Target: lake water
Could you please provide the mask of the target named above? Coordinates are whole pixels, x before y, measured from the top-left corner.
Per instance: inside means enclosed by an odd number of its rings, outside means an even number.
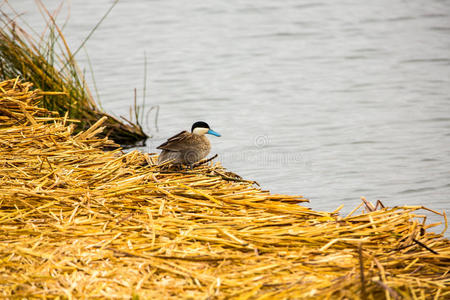
[[[119,2],[77,57],[91,79],[85,53],[89,53],[102,105],[109,112],[128,117],[133,98],[134,88],[138,88],[138,100],[142,100],[146,59],[147,63],[146,106],[159,105],[158,132],[154,126],[154,112],[150,113],[144,128],[153,136],[142,149],[151,152],[168,137],[190,127],[195,120],[205,120],[214,129],[222,134],[221,138],[211,137],[213,153],[217,153],[224,166],[246,178],[258,181],[262,187],[276,193],[300,194],[310,199],[310,207],[317,210],[334,210],[341,204],[345,205],[343,212],[348,212],[360,203],[360,195],[374,202],[379,199],[386,205],[423,205],[441,212],[450,209],[450,1],[391,1],[298,1],[230,1],[157,1],[136,0]],[[72,0],[69,21],[64,30],[72,49],[76,49],[114,1],[108,0]],[[38,32],[41,19],[33,0],[15,0],[10,2]],[[60,1],[43,0],[50,9],[55,9]],[[61,23],[67,14],[67,4],[58,17]],[[432,221],[441,221],[438,217],[432,216]]]

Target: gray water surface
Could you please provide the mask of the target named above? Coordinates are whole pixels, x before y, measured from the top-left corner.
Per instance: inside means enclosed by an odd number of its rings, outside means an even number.
[[[155,1],[120,1],[109,16],[86,44],[103,106],[107,111],[128,117],[134,88],[138,88],[138,99],[142,100],[144,76],[144,56],[147,60],[147,108],[159,104],[158,132],[153,125],[155,115],[151,112],[146,130],[154,136],[142,150],[151,152],[167,138],[191,126],[195,120],[204,120],[222,134],[221,138],[211,137],[213,149],[225,167],[247,178],[258,181],[262,187],[276,193],[300,194],[310,199],[310,207],[317,210],[332,210],[345,203],[344,213],[359,205],[361,195],[374,202],[379,199],[386,205],[424,205],[438,211],[449,211],[450,204],[450,1],[391,1],[292,1],[217,1]],[[72,0],[69,22],[64,30],[72,49],[77,48],[111,4],[110,0]],[[38,24],[41,19],[32,0],[10,1],[30,24]],[[86,57],[82,50],[78,59],[91,79]],[[48,7],[54,9],[60,1],[44,0]],[[61,22],[68,13],[65,5],[60,16]],[[432,221],[442,220],[434,215]]]

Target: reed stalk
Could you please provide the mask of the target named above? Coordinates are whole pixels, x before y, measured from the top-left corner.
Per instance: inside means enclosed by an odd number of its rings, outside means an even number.
[[[46,20],[46,31],[40,35],[20,25],[20,15],[13,11],[8,14],[4,8],[0,11],[1,18],[0,25],[0,80],[20,77],[42,91],[49,91],[58,92],[60,94],[51,96],[44,95],[38,105],[51,111],[57,111],[62,117],[67,112],[69,117],[80,121],[74,132],[85,130],[91,126],[98,120],[105,116],[107,117],[105,124],[107,129],[99,134],[103,137],[107,136],[119,144],[132,144],[144,140],[148,137],[142,129],[139,118],[135,120],[136,123],[126,122],[108,114],[101,110],[94,99],[85,81],[83,71],[78,67],[75,58],[68,45],[61,29],[55,20],[55,16],[49,12],[42,3],[38,2]]]

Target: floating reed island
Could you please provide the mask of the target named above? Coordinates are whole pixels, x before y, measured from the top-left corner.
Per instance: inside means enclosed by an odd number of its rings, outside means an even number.
[[[74,135],[73,131],[77,121],[36,106],[45,93],[31,89],[31,84],[11,80],[0,83],[0,293],[3,298],[35,298],[76,297],[166,299],[388,299],[449,299],[450,242],[440,234],[432,232],[419,211],[425,207],[412,206],[377,208],[367,201],[347,216],[339,216],[337,212],[317,212],[300,205],[307,200],[300,196],[274,195],[255,186],[254,182],[245,180],[224,169],[219,163],[206,163],[191,170],[179,171],[162,169],[155,165],[157,157],[136,151],[125,153],[120,150],[103,151],[114,144],[110,139],[96,137],[103,129],[101,119],[87,130]]]

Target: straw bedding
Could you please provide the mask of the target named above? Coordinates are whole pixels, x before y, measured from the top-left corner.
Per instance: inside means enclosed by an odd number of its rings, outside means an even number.
[[[35,107],[43,93],[32,89],[30,84],[11,80],[0,84],[0,295],[7,298],[31,297],[170,298],[205,299],[358,299],[449,299],[450,242],[440,234],[431,232],[423,216],[418,214],[419,207],[374,208],[367,200],[362,208],[343,218],[336,213],[316,212],[298,204],[307,200],[300,196],[275,195],[257,188],[253,182],[241,179],[216,163],[203,164],[192,170],[163,169],[155,165],[156,156],[134,151],[125,154],[121,150],[103,151],[105,147],[115,146],[112,141],[95,137],[102,129],[102,119],[85,132],[72,135],[74,121]]]

